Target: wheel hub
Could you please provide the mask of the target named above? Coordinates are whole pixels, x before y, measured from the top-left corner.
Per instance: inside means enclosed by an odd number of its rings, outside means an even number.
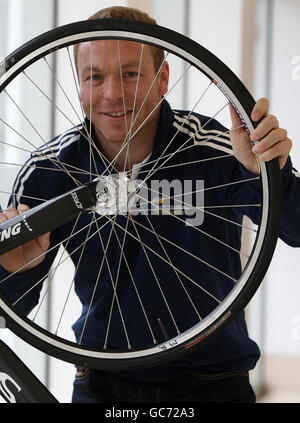
[[[103,176],[98,178],[98,182],[96,186],[96,201],[95,210],[98,214],[103,215],[114,215],[118,214],[127,213],[128,205],[128,186],[130,179],[125,175],[120,174],[116,176]]]

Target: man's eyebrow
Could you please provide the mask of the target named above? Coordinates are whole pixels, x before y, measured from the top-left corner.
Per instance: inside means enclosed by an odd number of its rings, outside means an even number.
[[[85,66],[83,69],[83,73],[86,73],[84,72],[90,71],[95,72],[93,71],[101,72],[101,69],[100,68],[96,66],[92,66],[92,67],[89,65]]]
[[[140,61],[131,61],[133,62],[129,62],[122,64],[121,63],[121,68],[124,69],[130,68],[133,67],[139,67],[140,65]],[[88,65],[83,68],[83,73],[85,73],[89,71],[96,72],[94,71],[102,73],[101,72],[103,71],[97,66],[92,66]]]
[[[122,69],[125,69],[129,67],[139,67],[140,65],[140,61],[134,61],[130,62],[127,63],[123,64],[122,65]]]

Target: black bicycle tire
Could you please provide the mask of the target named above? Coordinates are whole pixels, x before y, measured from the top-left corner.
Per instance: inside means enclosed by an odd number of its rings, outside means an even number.
[[[188,52],[194,57],[203,59],[205,56],[205,62],[222,80],[234,93],[238,93],[238,99],[249,119],[254,105],[254,100],[244,85],[227,66],[206,49],[188,38],[169,29],[154,25],[130,21],[118,20],[102,20],[98,21],[83,21],[57,28],[39,36],[19,48],[6,59],[0,71],[0,78],[22,60],[45,45],[58,40],[63,36],[98,31],[114,30],[124,32],[124,39],[132,39],[125,34],[129,32],[151,36],[155,35],[157,39],[170,42],[175,46]],[[279,232],[281,208],[281,202],[280,175],[278,161],[274,160],[265,164],[268,181],[269,198],[272,204],[268,211],[268,225],[261,248],[261,253],[255,266],[242,291],[224,313],[201,333],[190,339],[188,343],[169,349],[162,354],[158,354],[151,356],[122,360],[122,369],[131,369],[155,365],[178,358],[183,354],[188,353],[205,344],[220,333],[244,308],[257,290],[267,270],[274,252]],[[2,312],[10,328],[19,336],[39,349],[64,360],[90,367],[96,367],[115,370],[120,368],[120,364],[116,360],[105,359],[101,364],[99,358],[88,357],[84,355],[85,347],[81,347],[83,352],[82,356],[61,349],[37,338],[28,332],[6,313]],[[2,89],[16,76],[13,72],[1,87]],[[67,345],[72,343],[65,340],[63,341]],[[31,62],[26,62],[23,66],[27,66]],[[39,328],[40,333],[44,333],[43,329]],[[24,316],[20,314],[20,318],[24,319]],[[24,68],[20,67],[18,73]],[[53,335],[49,337],[58,338]],[[34,323],[29,324],[34,327]]]

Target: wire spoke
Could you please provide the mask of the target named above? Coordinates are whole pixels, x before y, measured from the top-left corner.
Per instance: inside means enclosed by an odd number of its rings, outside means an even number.
[[[129,130],[128,132],[127,114],[127,110],[125,94],[124,87],[123,75],[121,59],[120,44],[120,40],[117,40],[117,49],[118,55],[119,71],[121,87],[121,91],[123,107],[124,118],[125,128],[125,138],[123,144],[121,148],[122,149],[125,143],[128,136]],[[127,145],[126,154],[123,170],[125,171],[126,170],[127,162],[129,159],[129,144]]]
[[[73,64],[70,53],[69,47],[65,48],[67,49],[68,58],[71,70],[74,83],[76,90],[78,100],[80,97],[79,88]],[[78,119],[81,120],[84,122],[84,127],[87,133],[89,133],[88,132],[85,121],[85,116],[81,101],[79,101],[79,103],[82,115],[82,119]]]

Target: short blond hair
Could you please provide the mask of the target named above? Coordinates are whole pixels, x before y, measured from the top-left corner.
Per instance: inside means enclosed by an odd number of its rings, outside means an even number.
[[[152,24],[157,25],[157,23],[155,19],[151,17],[145,12],[135,8],[126,7],[122,6],[115,6],[106,8],[100,10],[88,18],[88,20],[105,19],[123,19],[144,22]],[[165,58],[164,52],[163,50],[153,46],[151,48],[153,54],[155,70],[158,72]],[[74,46],[74,57],[76,66],[77,68],[77,55],[79,43]]]

